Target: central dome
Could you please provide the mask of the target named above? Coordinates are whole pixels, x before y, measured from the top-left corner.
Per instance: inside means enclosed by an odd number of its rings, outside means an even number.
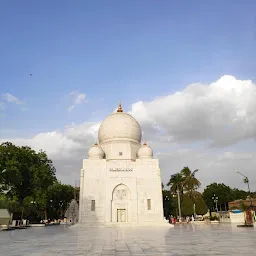
[[[120,104],[116,113],[114,113],[109,116],[101,123],[98,134],[99,142],[100,142],[123,139],[131,141],[141,142],[141,129],[139,124],[132,116],[128,114],[123,112],[121,104]]]

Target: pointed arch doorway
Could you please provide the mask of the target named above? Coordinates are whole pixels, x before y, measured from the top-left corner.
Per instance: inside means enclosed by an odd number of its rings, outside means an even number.
[[[122,184],[119,184],[113,189],[112,194],[112,215],[111,213],[112,218],[112,222],[124,223],[125,222],[130,222],[132,217],[131,214],[132,213],[131,208],[131,194],[129,189],[126,185]]]

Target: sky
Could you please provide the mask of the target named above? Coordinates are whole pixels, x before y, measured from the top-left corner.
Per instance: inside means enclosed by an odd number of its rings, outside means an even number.
[[[155,1],[151,0],[131,1],[58,1],[16,1],[0,1],[0,142],[10,141],[18,145],[27,145],[36,150],[43,149],[53,161],[57,171],[57,177],[64,183],[74,184],[78,180],[83,158],[87,157],[88,150],[97,138],[97,130],[103,119],[113,112],[121,99],[124,110],[132,114],[141,124],[144,137],[153,149],[155,157],[160,159],[163,183],[167,182],[171,175],[181,170],[184,166],[199,170],[197,174],[202,184],[202,188],[213,182],[222,182],[233,187],[247,189],[241,178],[233,169],[238,170],[249,177],[252,189],[256,191],[256,177],[255,173],[256,157],[256,24],[256,2],[252,0],[199,1]]]

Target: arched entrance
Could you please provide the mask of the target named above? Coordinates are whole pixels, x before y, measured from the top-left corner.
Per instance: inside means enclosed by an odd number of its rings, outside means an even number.
[[[112,196],[112,222],[118,222],[122,223],[125,222],[129,222],[131,219],[131,197],[129,188],[125,185],[123,184],[119,184],[113,189]]]

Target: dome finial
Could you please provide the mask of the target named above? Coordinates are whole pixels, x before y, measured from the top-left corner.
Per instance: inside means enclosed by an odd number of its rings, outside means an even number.
[[[118,107],[117,112],[123,112],[121,101],[121,99]]]
[[[147,142],[145,140],[143,145],[147,145]]]

